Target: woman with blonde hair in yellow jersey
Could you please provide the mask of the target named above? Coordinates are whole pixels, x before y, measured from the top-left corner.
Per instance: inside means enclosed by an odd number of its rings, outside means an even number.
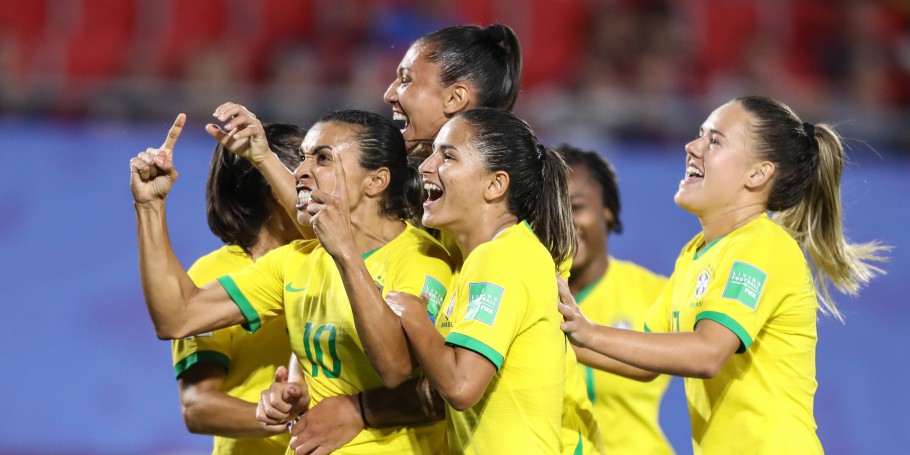
[[[305,383],[286,389],[286,402],[291,405],[287,415],[294,417],[331,396],[353,397],[363,390],[378,388],[383,382],[364,354],[345,289],[333,259],[316,240],[297,241],[269,252],[253,264],[198,288],[178,263],[170,244],[165,219],[165,199],[177,175],[172,162],[173,146],[186,118],[180,114],[162,148],[147,150],[131,161],[131,187],[136,205],[141,280],[148,309],[159,338],[174,339],[240,324],[253,333],[276,318],[286,318],[292,352],[296,354],[305,377]],[[309,219],[319,233],[323,214],[310,217],[309,203],[327,194],[344,195],[350,208],[350,235],[374,285],[367,289],[373,299],[381,299],[385,289],[400,289],[417,294],[424,292],[423,286],[426,281],[449,283],[452,271],[445,250],[428,234],[405,221],[419,213],[420,183],[415,169],[409,166],[403,138],[393,123],[373,113],[350,110],[326,115],[309,130],[302,144],[304,160],[295,172],[298,182],[298,221]],[[442,425],[402,426],[361,431],[337,452],[353,454],[396,453],[436,453],[443,449]],[[262,127],[257,123],[230,135],[231,139],[266,146]]]
[[[586,151],[564,144],[556,148],[570,168],[569,194],[578,247],[573,257],[569,287],[579,306],[593,322],[608,326],[643,331],[648,311],[666,283],[667,279],[631,262],[614,258],[609,254],[608,237],[611,233],[622,233],[620,194],[616,174],[609,162],[593,151]],[[610,430],[603,433],[606,453],[625,454],[672,454],[673,450],[661,430],[658,419],[660,403],[671,378],[663,374],[646,383],[609,372],[611,366],[599,364],[610,359],[576,346],[575,351],[584,368],[588,394],[600,427]]]
[[[813,405],[817,385],[815,368],[817,310],[842,318],[828,291],[828,281],[844,292],[854,294],[881,270],[868,262],[883,260],[883,247],[875,243],[851,244],[843,236],[839,188],[845,159],[842,143],[830,125],[802,122],[789,107],[768,98],[749,96],[735,99],[717,108],[700,127],[698,138],[686,145],[686,171],[675,197],[676,203],[699,218],[703,230],[683,248],[669,282],[652,308],[643,333],[596,325],[582,315],[564,284],[561,288],[563,329],[574,343],[626,364],[624,368],[684,376],[695,453],[816,454],[824,452],[816,433]]]
[[[252,335],[238,326],[173,341],[173,359],[182,411],[186,427],[193,433],[214,435],[213,454],[283,454],[291,438],[287,431],[264,429],[254,416],[261,390],[271,385],[275,369],[286,362],[291,353],[285,319],[276,319]],[[209,228],[224,242],[224,246],[198,259],[187,272],[196,284],[201,285],[251,264],[270,250],[300,238],[299,232],[284,212],[264,178],[249,162],[227,151],[219,144],[213,152],[206,189],[206,209]],[[296,126],[284,124],[265,124],[264,130],[269,146],[287,169],[295,169],[300,161],[299,147],[307,132]]]

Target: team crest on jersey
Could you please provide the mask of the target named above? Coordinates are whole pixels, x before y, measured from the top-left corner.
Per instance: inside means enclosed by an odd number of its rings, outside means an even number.
[[[721,297],[738,301],[754,311],[756,309],[767,277],[767,274],[758,268],[750,264],[744,262],[734,261],[724,290]]]
[[[709,270],[705,267],[697,277],[695,292],[694,295],[695,300],[699,300],[703,297],[707,290],[709,284],[710,278],[710,274]]]
[[[446,318],[450,320],[453,313],[456,299],[456,295],[454,291],[452,297],[450,300],[449,306],[447,307],[446,312]]]
[[[486,282],[478,282],[476,283],[469,283],[469,295],[467,313],[466,311],[465,320],[476,320],[492,327],[497,315],[504,292],[504,288],[495,284]]]

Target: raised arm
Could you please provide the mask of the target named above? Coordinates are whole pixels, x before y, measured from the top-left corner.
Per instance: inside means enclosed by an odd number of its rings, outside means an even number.
[[[565,320],[561,326],[573,345],[592,351],[588,357],[595,367],[634,379],[646,380],[647,376],[642,372],[635,371],[636,368],[648,372],[668,374],[687,377],[712,378],[740,346],[740,340],[733,332],[720,324],[710,320],[702,320],[696,326],[694,332],[678,333],[647,333],[609,327],[595,324],[582,314],[564,281],[559,282],[560,295],[559,310]],[[593,354],[599,354],[620,362],[615,364]]]
[[[250,161],[266,179],[288,216],[292,219],[304,238],[310,239],[315,238],[311,226],[298,220],[296,181],[293,173],[288,170],[273,151],[269,147],[261,121],[251,112],[243,106],[232,102],[227,102],[218,107],[212,115],[224,125],[223,129],[215,124],[206,124],[206,132],[217,140],[229,151]]]
[[[412,350],[426,377],[442,398],[458,411],[463,411],[471,407],[481,399],[496,371],[495,365],[485,357],[471,350],[447,345],[444,339],[426,316],[427,301],[426,297],[418,297],[405,293],[389,292],[386,299],[399,316]]]
[[[170,244],[165,215],[165,199],[178,175],[173,163],[173,149],[187,118],[181,113],[173,124],[163,145],[159,148],[149,148],[130,161],[132,190],[137,219],[140,277],[146,304],[158,337],[162,339],[180,338],[245,322],[244,316],[219,283],[211,283],[201,288],[197,288],[177,259]]]
[[[350,302],[356,328],[365,353],[386,387],[397,387],[410,376],[416,366],[411,357],[406,339],[398,318],[383,299],[354,240],[345,175],[338,151],[332,150],[336,186],[330,194],[318,189],[313,191],[308,210],[311,214],[313,228],[321,244],[333,258],[339,271]]]

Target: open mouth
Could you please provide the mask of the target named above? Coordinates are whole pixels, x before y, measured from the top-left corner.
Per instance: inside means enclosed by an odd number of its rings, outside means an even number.
[[[427,198],[424,204],[428,204],[434,202],[442,197],[444,193],[443,189],[438,185],[434,183],[430,182],[424,182],[424,188],[427,194]]]
[[[311,199],[312,195],[312,191],[310,188],[303,186],[298,186],[297,189],[298,193],[297,194],[296,208],[299,210],[304,210],[308,205]]]
[[[393,113],[393,121],[399,128],[402,131],[406,130],[409,126],[410,122],[408,116],[401,111],[394,108]]]
[[[704,172],[701,170],[691,165],[689,165],[686,170],[686,179],[699,179],[704,178]]]

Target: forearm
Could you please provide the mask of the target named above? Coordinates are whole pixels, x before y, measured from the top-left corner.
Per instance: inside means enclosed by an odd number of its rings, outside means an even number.
[[[277,433],[264,430],[256,417],[256,403],[251,403],[216,390],[212,390],[195,395],[183,403],[183,413],[185,424],[190,432],[198,434],[206,434],[227,437],[242,438],[266,437]]]
[[[579,362],[590,367],[635,380],[646,382],[653,380],[658,376],[658,373],[641,369],[588,349],[579,347],[572,345]]]
[[[148,310],[158,337],[162,339],[175,339],[226,327],[244,322],[243,314],[217,282],[202,289],[196,286],[179,262],[170,244],[166,222],[164,200],[135,205],[137,217],[140,279]]]
[[[465,391],[468,387],[469,381],[467,377],[471,372],[459,368],[456,349],[445,344],[445,340],[428,320],[421,322],[402,319],[402,324],[409,340],[411,348],[425,376],[435,390],[441,395],[443,399],[451,404],[463,402]]]
[[[425,377],[410,379],[394,389],[376,389],[363,392],[361,399],[362,412],[365,422],[369,427],[378,428],[427,424],[445,419],[445,402],[435,391]]]
[[[282,207],[304,237],[312,240],[315,236],[310,225],[306,224],[299,224],[297,217],[297,200],[296,181],[293,173],[289,171],[280,160],[275,153],[269,152],[263,160],[252,163],[266,179]]]
[[[390,388],[398,386],[410,376],[415,368],[401,324],[397,316],[383,299],[364,262],[359,256],[354,259],[352,254],[345,258],[335,258],[350,302],[357,332],[366,355],[380,376],[385,386]]]
[[[174,253],[169,238],[166,221],[165,202],[161,200],[135,204],[138,233],[140,279],[148,310],[159,338],[171,338],[182,332],[182,323],[185,319],[181,315],[185,307],[186,300],[197,288],[179,262]]]
[[[735,348],[728,353],[725,347],[711,342],[709,338],[698,332],[672,333],[649,333],[620,329],[598,325],[590,342],[586,347],[598,353],[635,367],[652,372],[687,377],[708,378],[713,377]]]

